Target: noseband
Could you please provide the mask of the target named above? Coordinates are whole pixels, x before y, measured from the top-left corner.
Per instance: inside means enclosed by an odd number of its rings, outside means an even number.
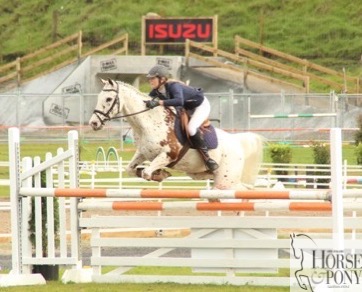
[[[119,97],[119,87],[117,82],[117,89],[105,89],[101,90],[106,92],[109,91],[111,91],[116,92],[116,96],[111,106],[107,112],[105,113],[99,110],[95,109],[93,112],[97,117],[103,126],[105,123],[106,122],[113,119],[108,115],[113,111],[113,110],[116,105],[118,104],[118,112],[116,113],[119,113],[119,108],[120,104]],[[102,120],[102,116],[104,117]]]

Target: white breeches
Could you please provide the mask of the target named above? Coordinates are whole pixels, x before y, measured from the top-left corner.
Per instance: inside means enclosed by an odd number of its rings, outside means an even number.
[[[196,108],[188,124],[188,131],[190,135],[190,136],[194,136],[196,133],[198,129],[206,119],[208,119],[211,110],[209,101],[205,96],[204,99],[202,103]]]

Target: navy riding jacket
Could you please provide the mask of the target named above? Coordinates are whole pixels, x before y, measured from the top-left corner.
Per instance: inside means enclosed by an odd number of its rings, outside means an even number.
[[[204,98],[203,92],[201,88],[195,88],[184,84],[179,82],[166,82],[165,85],[166,93],[166,97],[156,89],[153,90],[148,94],[152,97],[158,97],[164,101],[164,106],[172,106],[177,107],[181,106],[188,110],[191,110],[199,106],[203,102]]]

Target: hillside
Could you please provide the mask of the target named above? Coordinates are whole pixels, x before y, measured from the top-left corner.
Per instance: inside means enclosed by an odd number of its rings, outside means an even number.
[[[130,49],[132,54],[140,54],[141,17],[152,11],[162,16],[209,16],[218,15],[219,48],[233,52],[234,47],[233,38],[235,34],[274,48],[339,70],[344,66],[350,75],[361,74],[362,20],[362,7],[359,1],[351,0],[268,0],[224,1],[208,0],[162,1],[150,0],[146,1],[134,0],[111,1],[81,0],[39,0],[15,1],[0,0],[0,63],[12,61],[17,57],[49,44],[58,38],[67,36],[79,30],[83,31],[84,38],[88,44],[99,44],[127,32],[130,37]]]

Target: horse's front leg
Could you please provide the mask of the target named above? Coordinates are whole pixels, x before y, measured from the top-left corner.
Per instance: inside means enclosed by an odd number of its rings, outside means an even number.
[[[162,169],[170,163],[170,157],[165,152],[161,152],[156,158],[151,161],[150,165],[143,170],[142,177],[143,178],[147,180],[151,180],[153,179],[152,174],[157,170]]]
[[[137,166],[141,165],[146,159],[144,155],[138,150],[137,149],[131,161],[126,168],[126,172],[131,176],[137,176]]]

